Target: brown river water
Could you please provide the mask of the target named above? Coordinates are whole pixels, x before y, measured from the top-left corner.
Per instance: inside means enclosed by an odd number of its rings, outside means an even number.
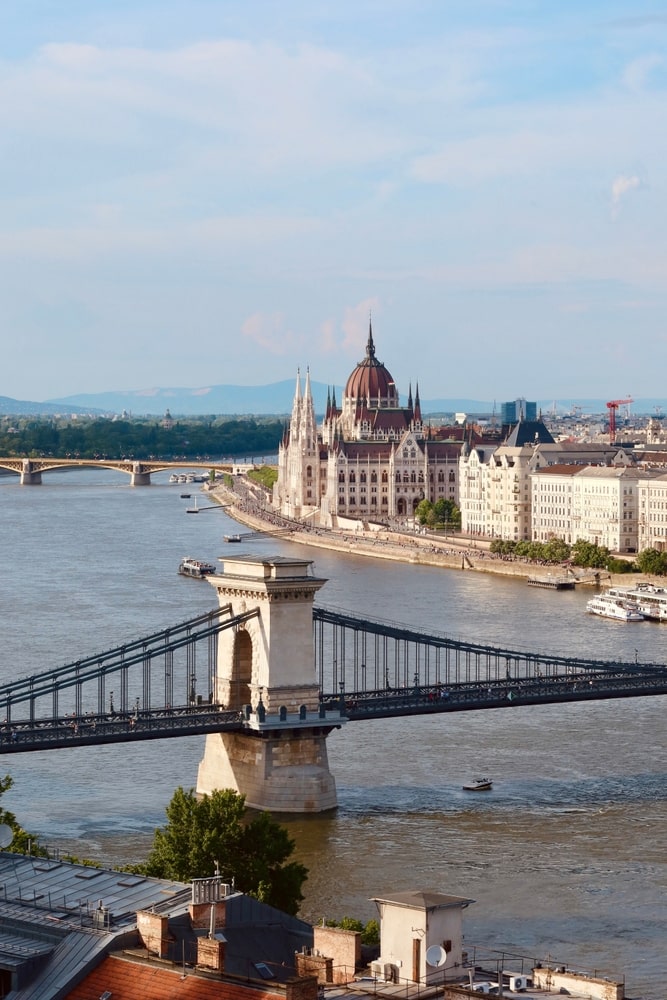
[[[330,763],[338,784],[339,809],[317,817],[283,818],[297,844],[297,856],[310,869],[302,915],[309,919],[377,916],[371,897],[410,888],[433,889],[475,899],[465,914],[466,944],[555,960],[626,980],[628,996],[658,1000],[667,996],[664,941],[667,912],[667,755],[663,697],[470,713],[350,724],[329,738]],[[40,672],[190,617],[215,603],[211,587],[177,576],[176,567],[184,555],[213,560],[225,554],[223,535],[239,530],[221,509],[187,517],[180,487],[156,480],[150,488],[131,488],[120,474],[83,472],[45,475],[42,487],[19,487],[15,478],[0,479],[0,599],[4,616],[0,679]],[[243,544],[241,550],[254,555],[305,554],[328,582],[318,596],[318,603],[506,647],[662,662],[667,642],[667,624],[628,625],[589,617],[583,612],[588,593],[532,590],[521,580],[372,560],[261,537]],[[194,786],[203,737],[6,757],[3,772],[11,774],[16,784],[1,802],[46,844],[103,861],[133,861],[144,856],[176,786]],[[461,783],[482,772],[494,777],[492,793],[465,794]]]

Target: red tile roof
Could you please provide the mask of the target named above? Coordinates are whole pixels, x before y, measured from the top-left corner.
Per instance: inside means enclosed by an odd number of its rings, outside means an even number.
[[[119,956],[107,956],[104,961],[67,995],[66,1000],[89,1000],[100,997],[106,992],[112,994],[113,1000],[250,1000],[268,1000],[275,995],[265,990],[251,988],[217,979],[200,976],[188,968],[184,979],[182,969],[169,967],[153,962],[140,962]]]

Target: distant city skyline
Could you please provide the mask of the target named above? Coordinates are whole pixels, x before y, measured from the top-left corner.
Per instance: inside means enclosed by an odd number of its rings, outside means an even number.
[[[652,0],[639,9],[628,0],[566,0],[556,5],[480,0],[309,0],[234,2],[230,0],[84,0],[26,0],[0,9],[3,148],[0,287],[4,353],[0,395],[31,400],[163,386],[264,385],[307,370],[319,381],[342,385],[363,352],[371,314],[378,356],[394,375],[402,395],[418,383],[422,398],[535,399],[660,398],[667,364],[667,163],[665,134],[667,14]]]

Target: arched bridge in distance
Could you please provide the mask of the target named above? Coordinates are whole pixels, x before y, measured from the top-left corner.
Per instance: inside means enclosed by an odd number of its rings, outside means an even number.
[[[169,470],[200,469],[207,473],[211,471],[231,474],[238,463],[195,460],[166,461],[154,460],[137,460],[125,458],[108,459],[48,458],[0,457],[0,468],[19,475],[21,485],[40,485],[42,481],[42,474],[56,470],[83,468],[97,468],[118,471],[130,476],[131,485],[136,486],[150,485],[152,474]]]
[[[319,684],[319,726],[331,730],[344,722],[467,711],[667,694],[667,669],[663,664],[600,660],[527,652],[464,641],[320,607],[312,608],[316,674]],[[251,709],[247,679],[241,678],[230,692],[228,705],[216,703],[219,637],[226,629],[240,632],[260,613],[257,608],[233,615],[228,604],[179,624],[97,654],[0,686],[0,754],[226,732],[253,732],[260,737],[267,720],[261,702]],[[283,707],[270,727],[283,726],[291,731],[313,724],[313,714],[303,706],[295,712]]]

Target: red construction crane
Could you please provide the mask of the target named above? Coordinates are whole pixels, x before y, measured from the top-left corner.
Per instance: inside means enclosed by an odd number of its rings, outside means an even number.
[[[605,402],[609,412],[609,427],[610,443],[614,443],[616,435],[616,413],[619,406],[633,403],[635,400],[629,397],[624,399]]]

